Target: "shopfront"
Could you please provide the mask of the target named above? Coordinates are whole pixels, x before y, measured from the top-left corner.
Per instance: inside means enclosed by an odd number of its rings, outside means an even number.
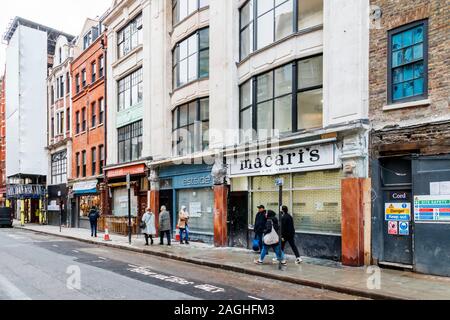
[[[50,225],[57,226],[61,225],[69,227],[71,226],[71,220],[67,208],[67,185],[64,184],[60,185],[48,186],[47,212],[47,223]]]
[[[211,175],[212,166],[203,165],[179,165],[181,166],[164,167],[160,169],[159,178],[160,176],[160,204],[165,205],[169,211],[171,211],[173,229],[175,230],[177,225],[179,212],[184,205],[190,216],[189,224],[191,240],[212,243],[214,239],[214,202],[213,179]],[[167,189],[169,185],[172,189]],[[171,201],[171,205],[166,204]]]
[[[339,151],[336,144],[320,145],[288,149],[276,154],[254,155],[250,154],[244,157],[228,159],[229,175],[231,179],[231,196],[232,208],[238,212],[242,211],[233,199],[237,197],[243,199],[247,198],[248,202],[243,202],[243,206],[247,206],[247,225],[253,226],[258,205],[264,205],[267,210],[272,210],[278,213],[279,190],[276,184],[277,179],[282,178],[284,182],[283,191],[283,205],[288,206],[293,216],[297,233],[297,241],[302,255],[339,261],[341,257],[342,204],[341,183],[344,175],[339,157]],[[252,226],[248,232],[249,237],[245,239],[246,232],[241,231],[229,236],[240,240],[233,243],[250,243],[253,236]]]
[[[100,195],[98,189],[98,180],[90,180],[92,181],[87,181],[75,183],[73,187],[74,206],[72,206],[73,217],[74,216],[76,220],[76,224],[79,228],[88,229],[90,228],[90,225],[88,217],[89,212],[92,207],[100,208],[101,203],[100,199]]]

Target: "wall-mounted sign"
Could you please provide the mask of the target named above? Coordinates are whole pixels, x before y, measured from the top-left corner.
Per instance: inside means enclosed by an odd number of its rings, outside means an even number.
[[[429,195],[425,196],[414,196],[415,220],[417,222],[450,222],[450,195],[444,196],[436,196]]]
[[[399,191],[401,192],[391,192],[389,193],[389,197],[390,201],[403,202],[410,202],[411,198],[411,193],[409,192],[405,192]]]
[[[188,189],[193,188],[212,187],[213,185],[213,179],[211,173],[202,173],[200,174],[194,174],[182,176],[177,176],[173,178],[173,188],[176,189]]]
[[[411,204],[409,203],[386,203],[385,206],[385,220],[388,221],[411,221]]]
[[[400,222],[399,225],[399,235],[404,236],[409,236],[410,234],[410,223],[408,222]]]
[[[262,154],[257,154],[239,157],[231,157],[227,159],[230,177],[272,175],[296,172],[304,172],[338,168],[342,166],[339,158],[337,145],[333,144],[327,144],[321,145],[304,147],[300,147],[295,149],[285,150],[279,153],[275,152]]]
[[[88,194],[97,193],[97,187],[98,183],[97,180],[93,180],[91,181],[79,182],[74,184],[73,189],[74,194],[77,195]]]
[[[443,181],[441,182],[431,182],[430,185],[430,194],[434,196],[445,195],[450,195],[450,182],[448,181]]]
[[[388,224],[388,234],[391,235],[398,235],[398,222],[396,221],[389,221]]]
[[[189,206],[189,212],[190,218],[201,218],[202,216],[202,203],[200,202],[191,202]]]
[[[113,169],[107,171],[107,177],[110,178],[126,177],[128,174],[133,175],[137,175],[144,174],[145,172],[145,164],[139,164],[141,165],[136,165],[128,167],[123,168]]]

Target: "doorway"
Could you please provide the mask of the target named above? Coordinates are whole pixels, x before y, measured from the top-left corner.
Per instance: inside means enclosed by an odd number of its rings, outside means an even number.
[[[248,216],[248,192],[234,192],[230,194],[228,216],[228,225],[229,233],[228,241],[230,247],[247,248],[249,247],[249,239]]]

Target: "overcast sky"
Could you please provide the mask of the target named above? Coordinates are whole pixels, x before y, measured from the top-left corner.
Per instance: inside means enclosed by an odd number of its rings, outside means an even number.
[[[111,4],[113,0],[10,0],[8,1],[1,1],[0,14],[0,33],[1,39],[9,24],[10,20],[16,16],[20,16],[24,18],[76,36],[80,33],[86,18],[95,18],[104,14]],[[3,75],[5,60],[5,45],[0,44],[0,74]]]

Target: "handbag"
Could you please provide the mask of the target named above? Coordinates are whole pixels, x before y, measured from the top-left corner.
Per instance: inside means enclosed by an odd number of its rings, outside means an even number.
[[[278,244],[279,242],[279,236],[273,227],[272,226],[272,231],[268,234],[264,236],[264,244],[268,246],[272,246]]]
[[[146,229],[147,227],[147,223],[146,225],[145,221],[142,221],[140,225],[141,230],[142,229]]]
[[[258,239],[254,239],[253,242],[253,247],[252,245],[253,251],[258,252],[260,251],[260,240]]]

